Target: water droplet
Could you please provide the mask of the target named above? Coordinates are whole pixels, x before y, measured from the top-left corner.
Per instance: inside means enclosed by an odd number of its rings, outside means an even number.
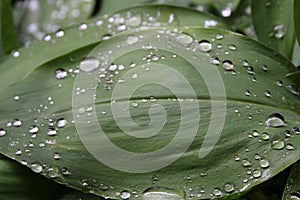
[[[229,17],[230,16],[232,12],[232,8],[233,4],[231,2],[227,4],[225,8],[221,11],[222,16],[225,17]]]
[[[213,64],[217,65],[221,63],[220,62],[219,58],[215,57],[214,57],[210,59],[210,63]]]
[[[132,27],[138,27],[141,23],[142,20],[140,15],[135,15],[137,16],[134,16],[128,19],[127,21],[127,25],[131,26]]]
[[[22,150],[20,149],[18,149],[15,151],[15,155],[19,156],[22,155]]]
[[[270,115],[269,115],[265,123],[266,126],[269,127],[280,127],[285,125],[284,121],[284,117],[280,114],[278,113],[274,113]]]
[[[248,66],[247,69],[247,73],[251,75],[256,74],[254,72],[254,68],[250,66]]]
[[[211,43],[205,40],[199,42],[199,47],[198,47],[200,51],[204,52],[208,52],[212,50],[212,46],[213,47]]]
[[[120,193],[120,198],[123,199],[129,199],[131,195],[129,191],[125,190]]]
[[[53,157],[55,160],[59,160],[61,157],[61,155],[57,152],[56,151],[53,155]]]
[[[234,158],[235,161],[239,161],[240,159],[241,158],[237,155],[235,155]]]
[[[293,127],[292,129],[295,135],[296,133],[297,135],[300,134],[299,128],[297,127]]]
[[[51,136],[55,136],[57,133],[57,131],[53,128],[49,128],[47,132],[47,135]]]
[[[19,119],[15,119],[12,124],[14,127],[19,127],[23,124],[22,123]]]
[[[273,31],[274,29],[274,34],[275,38],[280,39],[284,38],[286,30],[285,29],[283,25],[275,25]]]
[[[20,97],[16,95],[16,96],[13,97],[14,100],[17,101],[21,98]]]
[[[11,55],[15,58],[19,57],[20,56],[20,52],[16,50],[15,50],[11,52]]]
[[[67,77],[67,72],[63,69],[57,69],[55,72],[55,77],[58,79],[62,79],[66,77]]]
[[[294,85],[287,85],[286,88],[287,89],[293,94],[298,96],[299,95],[299,91],[297,87]]]
[[[290,200],[300,200],[300,192],[293,192],[292,194],[291,192]]]
[[[50,167],[47,171],[48,176],[51,178],[56,178],[58,175],[59,170],[58,169],[56,166],[51,166],[53,167]]]
[[[67,125],[68,121],[66,119],[62,118],[61,118],[57,120],[57,127],[62,128]]]
[[[245,167],[247,167],[251,165],[250,161],[247,159],[243,159],[242,161],[242,165]]]
[[[222,191],[218,188],[216,188],[213,190],[213,194],[216,196],[221,196],[222,195]]]
[[[295,147],[291,144],[289,142],[286,146],[286,149],[289,150],[293,150],[294,148]]]
[[[140,39],[136,36],[128,36],[127,39],[127,44],[130,45],[137,43],[139,40]]]
[[[231,51],[236,51],[237,49],[237,48],[234,44],[230,44],[228,47],[228,49],[233,50]]]
[[[177,42],[182,45],[186,46],[190,45],[193,41],[193,39],[190,35],[183,33],[179,35],[176,39]]]
[[[47,42],[48,40],[49,42],[52,38],[51,35],[47,34],[46,34],[43,39],[43,40]]]
[[[103,40],[108,40],[113,36],[110,34],[105,34],[100,38]]]
[[[282,87],[283,86],[283,82],[281,80],[277,80],[276,83],[279,87]]]
[[[56,37],[63,37],[64,35],[64,31],[62,30],[58,30],[55,34]]]
[[[246,96],[250,96],[250,94],[251,94],[249,90],[245,90],[245,94]]]
[[[229,183],[228,183],[224,185],[224,191],[228,193],[230,193],[234,191],[234,189],[235,189],[233,184]]]
[[[284,148],[285,146],[285,144],[283,140],[279,139],[280,140],[273,140],[271,144],[271,147],[276,150],[280,150]]]
[[[270,135],[268,133],[264,132],[263,132],[261,136],[261,139],[265,141],[269,140],[270,139]]]
[[[30,166],[32,171],[36,173],[38,173],[42,172],[43,168],[41,164],[37,162],[35,162],[30,165],[32,166]]]
[[[253,177],[255,178],[259,178],[261,175],[261,171],[256,169],[253,171]]]
[[[0,137],[4,136],[5,134],[6,136],[6,131],[4,129],[0,128]]]
[[[64,167],[61,169],[61,173],[66,176],[71,174],[68,169],[69,168]]]
[[[224,35],[222,34],[216,34],[216,37],[214,37],[218,40],[220,40],[224,38]]]
[[[226,71],[230,71],[234,69],[234,67],[233,63],[229,60],[225,60],[224,62],[223,60],[222,66]]]
[[[92,58],[86,58],[85,60],[81,61],[80,65],[80,69],[85,72],[90,72],[98,68],[100,64],[100,61],[98,59]]]
[[[246,67],[249,66],[249,62],[246,60],[242,60],[242,66]]]
[[[80,30],[86,30],[88,27],[88,25],[84,23],[83,23],[79,25],[78,28]]]
[[[268,69],[267,65],[263,65],[262,68],[263,71],[268,71]]]
[[[259,163],[260,167],[265,168],[269,167],[269,161],[264,159],[260,160]]]
[[[38,132],[39,130],[40,129],[36,126],[31,126],[29,129],[29,133],[33,134]]]
[[[259,132],[257,130],[253,130],[251,134],[252,134],[253,137],[258,137],[259,136]]]
[[[138,75],[135,73],[134,72],[131,76],[131,79],[135,80],[136,78],[137,80]]]
[[[270,91],[265,91],[265,93],[264,93],[267,98],[270,98],[271,96],[271,95]]]

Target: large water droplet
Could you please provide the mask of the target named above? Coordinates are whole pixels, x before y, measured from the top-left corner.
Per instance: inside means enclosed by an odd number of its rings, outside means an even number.
[[[48,176],[51,178],[56,178],[58,175],[59,170],[58,169],[56,166],[51,166],[53,167],[50,167],[47,171]]]
[[[19,119],[15,119],[12,124],[14,127],[19,127],[23,124],[22,123]]]
[[[81,62],[80,65],[80,69],[85,72],[90,72],[98,68],[100,64],[100,61],[98,59],[92,58],[87,58]]]
[[[128,36],[127,39],[127,44],[130,45],[137,43],[139,40],[140,39],[136,36]]]
[[[280,140],[273,140],[271,144],[271,147],[276,150],[280,150],[284,148],[285,146],[285,144],[283,140],[279,139]]]
[[[60,128],[62,128],[67,125],[68,121],[66,119],[62,118],[61,118],[57,120],[57,126]]]
[[[186,34],[183,34],[183,33],[177,37],[176,40],[179,44],[186,46],[190,45],[193,41],[193,39],[190,35]],[[200,49],[200,46],[199,47]]]
[[[39,130],[40,129],[36,126],[31,126],[29,129],[29,133],[33,134],[38,132]]]
[[[280,127],[285,125],[284,121],[284,117],[280,114],[278,113],[274,113],[270,115],[269,115],[265,123],[266,126],[269,127]]]
[[[4,136],[5,134],[6,136],[6,131],[4,129],[0,128],[0,137]]]
[[[204,52],[208,52],[212,50],[212,46],[213,47],[211,43],[205,40],[199,42],[199,47],[198,47],[200,51]]]
[[[129,199],[131,195],[129,191],[125,190],[120,193],[120,198],[123,199]]]
[[[253,177],[255,178],[259,178],[261,175],[261,171],[256,169],[253,171]]]
[[[38,173],[42,172],[43,167],[42,166],[40,163],[36,162],[35,162],[30,165],[32,166],[30,166],[32,171],[36,173]]]
[[[140,15],[135,15],[137,16],[134,16],[128,19],[127,21],[127,25],[131,26],[132,27],[138,27],[141,23],[142,20]]]
[[[57,69],[55,72],[55,77],[58,79],[62,79],[66,77],[67,77],[67,72],[63,69]]]

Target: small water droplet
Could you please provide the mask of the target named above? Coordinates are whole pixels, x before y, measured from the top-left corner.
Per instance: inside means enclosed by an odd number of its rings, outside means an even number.
[[[280,127],[285,125],[284,121],[284,117],[280,114],[278,113],[274,113],[270,115],[269,115],[265,123],[266,126],[269,127]]]
[[[267,98],[270,98],[271,96],[271,95],[270,91],[265,91],[265,93],[264,93]]]
[[[267,65],[263,65],[262,68],[263,71],[268,71],[268,69]]]
[[[283,86],[283,82],[281,80],[277,80],[276,83],[279,87],[282,87]]]
[[[61,173],[66,176],[71,174],[68,169],[69,168],[64,167],[61,169]]]
[[[43,37],[44,42],[45,40],[46,42],[51,40],[52,39],[51,35],[47,34]]]
[[[239,161],[240,159],[241,158],[237,155],[235,155],[234,158],[235,161]]]
[[[103,40],[108,40],[113,36],[110,34],[105,34],[100,38]]]
[[[287,89],[293,94],[298,96],[299,95],[299,91],[297,87],[294,85],[287,85],[286,88]]]
[[[20,52],[16,50],[15,50],[11,52],[11,55],[15,58],[19,57],[20,56]]]
[[[17,101],[21,98],[20,97],[16,95],[12,98],[16,101]]]
[[[15,119],[12,124],[14,127],[19,127],[23,124],[22,123],[19,119]]]
[[[228,193],[230,193],[234,191],[234,189],[235,189],[233,184],[229,183],[228,183],[224,185],[224,191]]]
[[[129,191],[125,190],[120,193],[120,198],[123,199],[129,199],[131,195]]]
[[[294,148],[295,147],[291,144],[289,142],[286,146],[286,149],[289,150],[293,150]]]
[[[58,79],[62,79],[66,77],[67,77],[67,72],[63,69],[57,69],[55,72],[55,77]]]
[[[260,160],[259,163],[260,167],[265,168],[269,167],[269,161],[264,159]]]
[[[137,43],[139,40],[140,39],[136,36],[128,36],[127,39],[127,44],[130,45]]]
[[[57,133],[57,131],[53,128],[49,128],[47,132],[47,135],[51,136],[55,136]]]
[[[250,66],[248,66],[247,69],[247,73],[251,75],[256,74],[254,72],[254,68]]]
[[[59,160],[61,157],[61,155],[57,152],[56,151],[53,155],[53,157],[55,160]]]
[[[219,197],[220,196],[222,195],[222,191],[218,188],[215,188],[213,191],[213,193],[214,195]]]
[[[66,119],[62,118],[61,118],[57,120],[57,127],[62,128],[66,126],[68,122]]]
[[[80,30],[86,30],[88,27],[88,25],[84,23],[83,23],[79,25],[78,28]]]
[[[242,165],[245,167],[247,167],[251,165],[250,161],[247,159],[243,159],[242,161]]]
[[[246,60],[242,60],[242,66],[246,67],[249,66],[249,62]]]
[[[220,40],[224,38],[224,35],[222,34],[216,34],[216,37],[214,37],[218,40]]]
[[[271,147],[276,150],[280,150],[284,148],[285,146],[285,144],[283,140],[279,139],[280,140],[273,140],[271,144]]]
[[[179,35],[176,39],[177,42],[182,45],[186,46],[190,45],[193,41],[193,39],[190,35],[183,33]],[[200,49],[200,45],[199,43],[199,47]]]
[[[284,38],[286,31],[283,25],[275,25],[273,31],[274,29],[274,34],[275,38],[280,39]]]
[[[224,62],[223,60],[222,66],[226,71],[230,71],[234,69],[234,67],[233,63],[229,60],[225,60]]]
[[[127,25],[131,26],[132,27],[138,27],[141,23],[142,20],[140,15],[135,15],[137,16],[134,16],[128,19],[127,21]]]
[[[5,134],[6,136],[6,131],[4,129],[0,128],[0,137],[4,136]]]
[[[270,139],[270,135],[268,133],[264,132],[261,134],[261,139],[265,141],[269,140]]]
[[[35,162],[30,165],[32,166],[30,166],[32,171],[36,173],[38,173],[42,172],[43,168],[41,164],[37,162]]]
[[[204,52],[208,52],[212,50],[212,46],[213,47],[211,43],[205,40],[199,42],[199,47],[198,47],[200,51]]]
[[[39,130],[40,129],[36,126],[31,126],[29,129],[29,133],[33,134],[38,132]]]
[[[85,72],[90,72],[98,68],[100,64],[100,61],[98,59],[92,58],[86,58],[86,59],[80,62],[80,69]]]
[[[56,178],[58,175],[58,171],[59,173],[58,167],[54,166],[53,166],[51,167],[47,170],[48,177],[49,176],[51,178]]]
[[[251,94],[249,90],[245,90],[245,94],[246,96],[250,96],[250,94]]]
[[[136,78],[137,80],[138,75],[135,73],[134,72],[131,76],[131,79],[135,80]]]
[[[214,57],[210,59],[210,63],[213,64],[217,65],[221,63],[220,62],[219,58],[215,57]]]
[[[231,51],[236,51],[237,49],[237,48],[234,44],[230,44],[228,47],[228,49],[233,50]]]
[[[15,151],[15,155],[19,156],[22,155],[22,150],[20,149],[18,149]]]
[[[259,178],[261,175],[261,171],[256,169],[253,171],[253,177],[255,178]]]
[[[63,37],[64,35],[64,31],[62,30],[58,30],[55,34],[56,37]]]

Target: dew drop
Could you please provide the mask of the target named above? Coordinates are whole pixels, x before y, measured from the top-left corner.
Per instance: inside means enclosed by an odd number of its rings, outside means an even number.
[[[55,77],[58,79],[62,79],[66,77],[67,77],[67,72],[63,69],[57,69],[55,72]]]
[[[69,168],[64,167],[61,169],[61,173],[66,176],[71,174],[68,169]]]
[[[255,178],[259,178],[261,175],[261,171],[256,169],[253,171],[253,177]]]
[[[283,25],[275,25],[273,31],[274,29],[275,38],[280,39],[284,38],[286,30],[285,32],[285,29]]]
[[[222,191],[218,188],[216,188],[213,190],[213,194],[216,196],[221,196],[222,195]]]
[[[270,98],[271,96],[271,95],[270,91],[265,91],[265,93],[264,93],[267,98]]]
[[[291,144],[289,142],[286,146],[286,149],[289,150],[293,150],[294,148],[295,147]]]
[[[240,159],[241,158],[237,155],[235,155],[234,158],[235,161],[239,161]]]
[[[249,62],[246,60],[242,60],[242,66],[246,67],[249,66]]]
[[[299,91],[297,87],[294,85],[287,85],[286,88],[287,89],[293,94],[298,96],[299,95]]]
[[[18,149],[15,151],[15,155],[19,156],[22,155],[22,150],[20,149]]]
[[[283,82],[281,80],[277,80],[276,83],[279,87],[282,87],[283,86]]]
[[[22,123],[19,119],[15,119],[12,124],[14,127],[19,127],[23,124]]]
[[[220,62],[219,58],[215,57],[214,57],[210,59],[210,63],[216,65],[220,64]]]
[[[190,45],[193,41],[193,39],[190,35],[182,33],[182,34],[177,37],[176,40],[179,44],[186,46]],[[199,47],[200,49],[200,46]]]
[[[270,139],[270,135],[268,133],[264,132],[261,134],[261,139],[265,141],[269,140]]]
[[[242,165],[245,167],[247,167],[251,165],[250,161],[247,159],[243,159],[242,161]]]
[[[14,100],[17,101],[21,98],[20,97],[16,95],[16,96],[13,97]]]
[[[86,30],[88,27],[88,25],[84,23],[83,23],[79,25],[78,28],[80,30]]]
[[[6,131],[4,129],[0,128],[0,137],[4,136],[5,134],[6,136]]]
[[[234,44],[230,44],[228,47],[229,50],[236,51],[237,49],[237,48]]]
[[[110,34],[105,34],[100,38],[103,40],[108,40],[113,36]]]
[[[250,96],[250,94],[251,94],[249,90],[245,90],[245,92],[244,92],[246,96]]]
[[[208,52],[212,50],[212,46],[213,47],[211,43],[205,40],[199,42],[199,47],[198,47],[200,51],[204,52]]]
[[[68,122],[66,119],[62,118],[61,118],[57,120],[57,127],[62,128],[66,126]]]
[[[234,191],[234,187],[233,184],[229,183],[228,183],[224,185],[224,191],[228,193],[230,193]]]
[[[62,30],[58,30],[55,34],[56,37],[63,37],[64,35],[64,31]]]
[[[100,61],[98,59],[92,58],[86,58],[86,59],[80,62],[80,69],[85,72],[90,72],[98,68],[100,64]]]
[[[285,144],[283,140],[279,139],[280,140],[273,140],[271,144],[271,147],[276,150],[280,150],[284,148],[285,146]]]
[[[134,16],[130,18],[127,20],[127,24],[132,27],[138,27],[141,23],[142,20],[140,15],[135,15],[137,16]]]
[[[269,127],[280,127],[285,125],[284,121],[284,117],[280,114],[278,113],[274,113],[270,115],[269,115],[265,123],[266,126]]]
[[[265,168],[269,167],[269,161],[264,159],[260,160],[259,163],[260,167]]]
[[[131,76],[131,79],[135,80],[136,78],[137,80],[138,75],[135,73],[134,72]]]
[[[127,44],[130,45],[137,43],[139,40],[140,39],[136,36],[128,36],[127,39]]]
[[[247,69],[247,73],[251,75],[256,74],[254,72],[254,68],[250,66],[248,66]]]
[[[233,63],[229,60],[225,60],[224,62],[223,60],[222,66],[226,71],[230,71],[234,69],[234,67]]]
[[[58,175],[59,170],[58,169],[56,166],[51,166],[53,167],[50,167],[47,171],[48,176],[51,178],[56,178]]]
[[[214,37],[218,40],[220,40],[224,38],[224,35],[222,34],[216,34],[216,37]]]
[[[57,133],[57,131],[53,128],[49,128],[47,132],[47,135],[51,136],[55,136]]]
[[[38,132],[39,130],[40,129],[36,126],[31,126],[29,129],[29,133],[34,134]]]
[[[52,39],[51,35],[47,34],[43,37],[44,42],[45,40],[46,42],[51,40]]]
[[[20,52],[16,50],[15,50],[11,52],[11,55],[15,58],[19,57],[20,56]]]
[[[129,191],[125,190],[120,193],[120,198],[123,199],[129,199],[131,195]]]
[[[30,165],[32,166],[30,166],[32,171],[36,173],[38,173],[42,172],[43,167],[42,166],[40,163],[36,162],[35,162]]]
[[[55,160],[59,160],[61,157],[61,155],[57,152],[56,151],[53,155],[53,157]]]
[[[268,71],[268,69],[267,65],[263,65],[262,68],[263,71]]]

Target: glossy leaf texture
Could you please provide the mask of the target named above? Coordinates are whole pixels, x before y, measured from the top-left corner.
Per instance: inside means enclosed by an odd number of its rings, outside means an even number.
[[[295,200],[300,199],[300,189],[299,191],[300,185],[300,178],[299,180],[300,174],[300,166],[299,161],[292,166],[288,181],[287,182],[284,193],[282,199],[285,200]]]
[[[0,182],[1,186],[0,191],[1,199],[12,199],[19,200],[17,199],[29,200],[33,200],[44,199],[51,200],[57,198],[62,194],[66,187],[61,186],[49,181],[43,177],[33,173],[27,168],[21,165],[16,162],[4,157],[4,156],[0,155],[0,175],[1,177]]]
[[[13,21],[12,11],[11,4],[11,0],[4,0],[0,2],[0,57],[4,55],[10,54],[11,52],[19,47],[18,44],[16,33]]]
[[[1,107],[7,108],[1,112],[1,152],[19,161],[26,160],[32,170],[54,180],[72,187],[106,197],[123,199],[136,196],[146,198],[155,195],[165,195],[181,199],[190,197],[195,199],[227,196],[244,191],[270,178],[299,159],[299,93],[295,93],[296,87],[293,82],[283,76],[296,70],[294,66],[285,58],[247,38],[227,31],[198,28],[155,29],[145,28],[145,30],[134,30],[117,35],[97,45],[87,45],[36,67],[25,76],[20,76],[12,83],[1,89]],[[128,155],[121,151],[117,153],[107,142],[108,137],[114,145],[128,152],[136,152]],[[21,56],[17,58],[11,58],[10,62],[19,62],[24,59],[22,66],[27,67],[28,57]],[[171,150],[158,155],[152,160],[152,153],[166,146]],[[99,140],[99,125],[107,137]],[[38,46],[33,46],[23,50],[22,54],[29,53]],[[134,160],[136,154],[143,156],[141,162]],[[161,168],[160,164],[167,160],[171,163]],[[221,126],[220,135],[216,132]]]
[[[300,22],[300,15],[299,11],[300,7],[300,2],[298,1],[294,1],[294,23],[295,27],[296,35],[298,42],[299,45],[300,43],[300,24],[299,26]]]
[[[291,58],[293,50],[295,39],[295,32],[293,20],[294,20],[293,11],[293,2],[289,1],[276,0],[272,0],[262,1],[252,0],[252,4],[251,4],[253,24],[259,41],[269,47],[270,47],[286,56],[286,57]]]

